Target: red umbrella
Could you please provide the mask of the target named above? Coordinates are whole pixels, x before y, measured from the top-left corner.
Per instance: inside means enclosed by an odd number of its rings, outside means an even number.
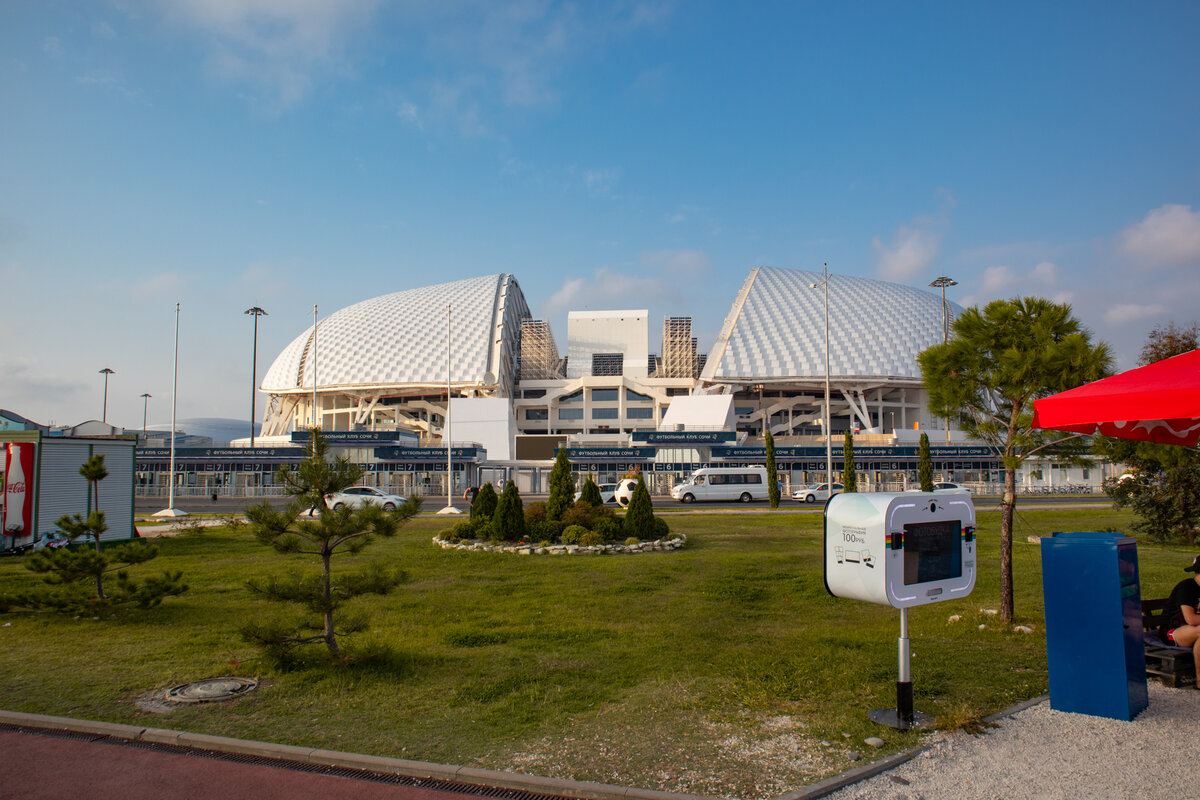
[[[1095,433],[1126,439],[1193,446],[1200,440],[1200,349],[1125,372],[1035,401],[1033,427],[1091,434]]]

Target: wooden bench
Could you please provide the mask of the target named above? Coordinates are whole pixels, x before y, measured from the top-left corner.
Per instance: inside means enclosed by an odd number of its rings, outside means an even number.
[[[1142,615],[1145,640],[1145,658],[1147,675],[1158,679],[1167,686],[1177,687],[1194,685],[1196,679],[1194,658],[1192,649],[1181,647],[1161,641],[1158,634],[1159,627],[1163,623],[1168,599],[1142,600]]]

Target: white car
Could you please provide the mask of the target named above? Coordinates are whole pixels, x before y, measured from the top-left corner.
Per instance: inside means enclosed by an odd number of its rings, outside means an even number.
[[[354,486],[346,489],[342,492],[336,493],[326,496],[326,504],[335,511],[346,506],[357,508],[369,503],[381,506],[385,511],[392,511],[407,502],[406,498],[385,493],[372,487],[362,486]]]
[[[830,496],[829,488],[827,483],[823,483],[812,486],[801,488],[793,491],[792,498],[797,501],[808,503],[813,503],[819,501],[827,501]],[[837,494],[842,492],[844,488],[842,484],[834,482],[833,485],[833,494]]]
[[[617,488],[617,484],[600,484],[598,487],[600,494],[602,503],[606,504],[614,501],[614,496]],[[582,497],[582,490],[578,490],[575,494],[574,498],[577,502]]]

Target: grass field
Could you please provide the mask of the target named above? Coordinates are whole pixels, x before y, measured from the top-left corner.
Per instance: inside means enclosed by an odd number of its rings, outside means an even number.
[[[377,559],[404,566],[410,579],[392,595],[358,601],[371,612],[370,632],[349,641],[352,651],[375,655],[342,667],[319,663],[287,672],[271,671],[235,633],[242,621],[280,610],[250,595],[243,582],[254,575],[316,567],[315,560],[276,554],[255,542],[247,529],[214,528],[160,540],[160,559],[137,570],[182,569],[190,591],[149,612],[127,611],[107,621],[18,613],[0,615],[0,708],[131,723],[287,743],[714,795],[766,798],[854,766],[847,756],[868,736],[882,736],[889,751],[913,745],[918,734],[883,729],[866,720],[870,709],[893,707],[899,611],[828,596],[822,583],[820,514],[760,515],[671,515],[670,524],[690,537],[684,551],[631,556],[537,557],[443,551],[429,542],[443,521],[419,520],[341,565]],[[910,611],[915,707],[952,727],[1047,691],[1039,548],[1025,539],[1059,530],[1126,530],[1129,517],[1120,511],[1020,510],[1014,550],[1017,622],[1034,627],[1034,635],[1014,633],[980,610],[998,607],[998,514],[980,514],[980,576],[971,597]],[[254,675],[264,682],[257,692],[234,703],[181,707],[161,715],[142,710],[136,701],[151,691],[222,674]],[[1166,594],[1193,554],[1178,549],[1139,545],[1144,596]],[[0,591],[37,581],[13,559],[0,563]]]

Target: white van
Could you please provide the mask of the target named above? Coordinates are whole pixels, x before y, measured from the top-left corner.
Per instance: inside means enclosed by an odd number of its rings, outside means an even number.
[[[768,496],[767,470],[762,466],[751,467],[711,467],[698,469],[686,482],[674,486],[671,491],[671,497],[684,503],[699,501],[737,500],[748,503],[752,500],[766,500]]]

